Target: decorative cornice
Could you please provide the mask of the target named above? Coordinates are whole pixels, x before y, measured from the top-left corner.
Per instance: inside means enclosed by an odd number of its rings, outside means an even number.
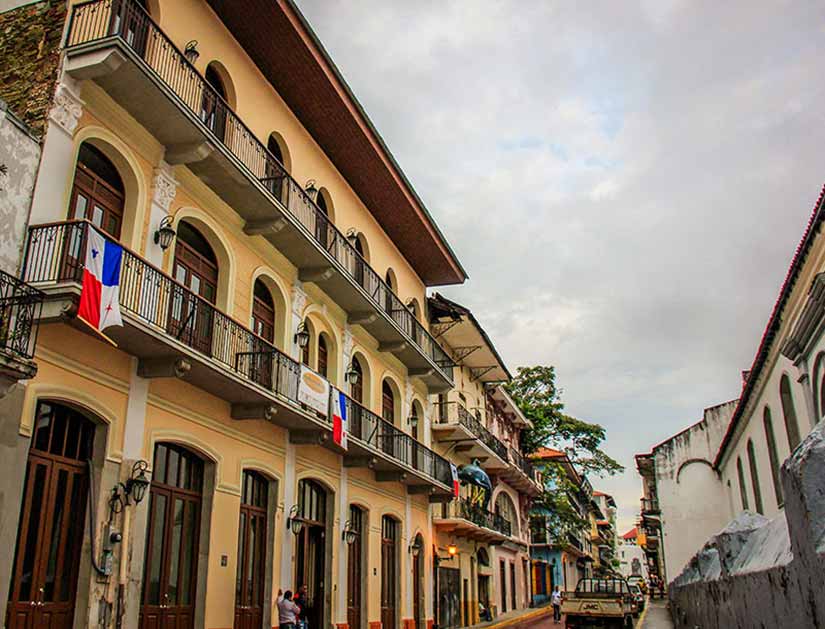
[[[71,136],[74,132],[82,115],[84,102],[81,99],[66,83],[60,83],[57,88],[54,99],[52,108],[49,115],[50,119]]]
[[[172,173],[172,167],[162,160],[159,166],[155,168],[152,183],[152,200],[168,214],[172,202],[175,197],[178,184]]]

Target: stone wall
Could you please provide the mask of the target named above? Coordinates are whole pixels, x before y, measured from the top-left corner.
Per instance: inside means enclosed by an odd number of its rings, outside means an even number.
[[[0,179],[0,269],[17,276],[23,250],[25,230],[40,156],[40,145],[38,141],[14,114],[6,110],[5,102],[0,101]]]
[[[786,500],[784,512],[772,519],[746,512],[741,514],[702,548],[669,587],[671,610],[677,628],[721,629],[775,627],[825,628],[825,525],[825,422],[821,422],[783,465],[782,480]]]
[[[0,66],[0,96],[8,105],[9,110],[16,114],[36,135],[42,135],[45,129],[47,116],[55,89],[60,59],[60,47],[67,10],[67,0],[45,0],[18,7],[0,14],[0,59],[5,60]]]

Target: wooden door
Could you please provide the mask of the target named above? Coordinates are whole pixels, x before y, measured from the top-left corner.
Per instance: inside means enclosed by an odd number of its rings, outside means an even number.
[[[169,333],[193,348],[207,355],[211,355],[214,313],[210,305],[215,303],[217,294],[218,266],[213,253],[203,237],[193,228],[182,222],[178,229],[178,241],[176,245],[173,272],[174,277],[181,286],[173,283],[170,301]]]
[[[201,119],[217,137],[221,141],[225,139],[228,111],[226,103],[226,90],[218,72],[214,65],[210,63],[205,72],[205,78],[208,85],[203,88],[201,107]]]
[[[299,604],[306,611],[302,614],[306,619],[310,629],[321,629],[325,619],[326,589],[325,577],[326,571],[326,506],[327,494],[321,485],[311,480],[301,480],[299,484],[299,493],[298,498],[300,517],[304,524],[297,538],[296,559],[296,578],[295,583],[296,591],[302,586],[306,586],[306,600],[303,605]]]
[[[255,472],[247,471],[243,473],[243,487],[240,514],[237,562],[235,612],[234,629],[261,629],[263,621],[264,582],[266,557],[267,505],[268,484],[265,478]]]
[[[439,627],[447,629],[461,626],[460,587],[460,571],[456,569],[439,567],[437,572],[438,576],[438,605]]]
[[[514,610],[517,608],[516,583],[516,572],[515,563],[511,562],[510,565],[510,587],[511,605],[511,609]]]
[[[348,546],[347,573],[347,620],[349,629],[361,629],[362,624],[361,610],[363,583],[362,561],[363,545],[362,531],[363,523],[363,511],[355,506],[350,506],[350,526],[355,532],[355,541]]]
[[[94,424],[72,409],[55,404],[40,402],[37,407],[35,429],[28,459],[24,491],[5,626],[9,629],[47,628],[52,629],[70,629],[74,615],[80,555],[83,541],[88,489],[88,462],[92,453]]]
[[[382,629],[396,629],[396,603],[398,592],[398,580],[399,576],[397,566],[397,543],[398,527],[397,522],[388,516],[383,516],[382,521],[381,564],[381,613]]]
[[[500,560],[499,568],[500,574],[500,586],[501,590],[500,594],[501,598],[501,606],[500,613],[506,613],[507,609],[507,594],[506,569],[506,565],[504,560]]]
[[[139,619],[140,629],[190,629],[194,623],[195,601],[203,471],[203,464],[194,454],[180,447],[169,444],[158,444],[155,449],[152,484],[151,484],[142,598]]]
[[[390,425],[394,424],[395,412],[395,405],[394,394],[389,383],[385,380],[382,384],[382,418]],[[384,452],[393,457],[394,452],[394,431],[388,426],[381,424],[381,446]]]
[[[254,287],[252,322],[252,328],[254,333],[270,344],[274,343],[275,308],[271,293],[261,280],[256,280]],[[249,377],[254,381],[269,389],[272,385],[272,379],[274,368],[274,357],[270,349],[264,344],[256,340],[251,343],[250,352]]]
[[[423,546],[413,554],[413,599],[414,621],[415,629],[423,629],[423,625],[422,612],[424,604],[423,597],[423,591],[421,587],[422,568],[423,558]]]

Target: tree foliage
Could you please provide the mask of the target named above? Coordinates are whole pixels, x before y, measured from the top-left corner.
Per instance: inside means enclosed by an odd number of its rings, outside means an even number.
[[[601,476],[620,473],[624,468],[600,448],[606,437],[605,429],[601,425],[584,421],[566,414],[561,399],[561,391],[557,386],[554,366],[519,367],[516,376],[506,386],[508,392],[528,419],[533,423],[533,428],[523,431],[521,441],[522,451],[528,455],[545,446],[565,451],[572,462],[585,474],[591,473]]]

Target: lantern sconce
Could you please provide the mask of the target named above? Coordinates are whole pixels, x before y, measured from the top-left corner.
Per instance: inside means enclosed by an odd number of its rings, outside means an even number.
[[[353,386],[357,385],[359,381],[360,377],[359,371],[355,369],[354,361],[351,361],[346,371],[345,376],[348,383]]]
[[[163,251],[166,251],[176,236],[176,231],[173,226],[173,221],[172,217],[167,215],[162,218],[157,229],[154,234],[154,242],[160,246]]]
[[[303,349],[308,345],[310,339],[310,335],[305,322],[301,322],[294,336],[294,340],[299,347]]]
[[[126,506],[131,505],[130,496],[134,501],[135,505],[139,504],[143,499],[150,484],[150,482],[146,475],[149,466],[147,462],[143,460],[138,460],[134,464],[129,478],[124,482],[120,482],[115,485],[112,490],[112,496],[109,502],[112,513],[119,513]]]
[[[414,554],[418,552],[422,549],[423,545],[420,537],[416,536],[411,542],[408,548],[408,552],[411,554]]]
[[[184,55],[187,60],[190,64],[194,65],[200,55],[199,51],[197,50],[198,40],[191,40],[184,46]]]
[[[317,198],[318,190],[315,184],[316,184],[315,179],[309,179],[305,185],[305,191],[311,200],[311,201],[315,202]]]
[[[348,519],[345,523],[344,528],[342,532],[342,538],[346,543],[346,544],[351,546],[356,540],[358,533],[353,527],[352,522]]]
[[[450,558],[454,557],[458,554],[458,550],[456,545],[452,543],[447,546],[447,551]]]
[[[417,428],[419,423],[419,419],[417,415],[411,415],[408,419],[409,424],[413,429]]]
[[[300,509],[297,504],[290,509],[287,521],[287,526],[295,536],[299,535],[303,527],[304,523],[300,518],[299,520]]]

